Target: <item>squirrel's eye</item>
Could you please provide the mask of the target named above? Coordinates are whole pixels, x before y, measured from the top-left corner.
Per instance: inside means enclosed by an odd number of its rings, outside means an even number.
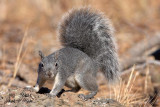
[[[42,64],[41,62],[39,65],[40,68],[43,68],[44,66],[43,62]]]
[[[55,64],[56,68],[58,65],[56,62]]]
[[[44,66],[43,62],[41,65],[42,69]]]

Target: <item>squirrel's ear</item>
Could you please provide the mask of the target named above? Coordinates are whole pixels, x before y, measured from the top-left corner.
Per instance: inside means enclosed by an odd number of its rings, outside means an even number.
[[[43,53],[41,52],[43,51],[39,51],[39,55],[41,58],[42,59],[45,57]]]

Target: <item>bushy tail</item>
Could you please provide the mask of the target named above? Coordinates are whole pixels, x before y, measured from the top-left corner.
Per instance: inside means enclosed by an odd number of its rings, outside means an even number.
[[[66,15],[63,19],[59,26],[59,34],[60,42],[61,42],[63,46],[67,46],[79,49],[85,53],[93,59],[98,62],[101,71],[104,72],[105,76],[107,79],[109,83],[110,83],[118,79],[119,79],[119,64],[116,49],[116,45],[113,37],[113,33],[114,31],[110,22],[107,18],[103,18],[105,17],[100,13],[94,11],[89,8],[82,8],[78,9],[74,9],[67,14]]]

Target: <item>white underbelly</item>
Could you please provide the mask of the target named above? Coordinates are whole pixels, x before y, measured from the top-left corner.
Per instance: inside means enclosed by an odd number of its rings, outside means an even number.
[[[66,82],[65,85],[70,88],[74,88],[78,87],[78,85],[75,79],[75,76],[73,75],[69,77]]]

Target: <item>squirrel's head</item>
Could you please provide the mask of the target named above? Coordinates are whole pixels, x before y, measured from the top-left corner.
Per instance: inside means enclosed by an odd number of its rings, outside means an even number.
[[[41,60],[39,64],[38,72],[39,76],[41,76],[45,78],[52,79],[55,77],[58,71],[58,62],[54,57],[54,55],[50,55],[45,57],[43,53],[40,51],[39,50],[39,54],[41,58]]]

